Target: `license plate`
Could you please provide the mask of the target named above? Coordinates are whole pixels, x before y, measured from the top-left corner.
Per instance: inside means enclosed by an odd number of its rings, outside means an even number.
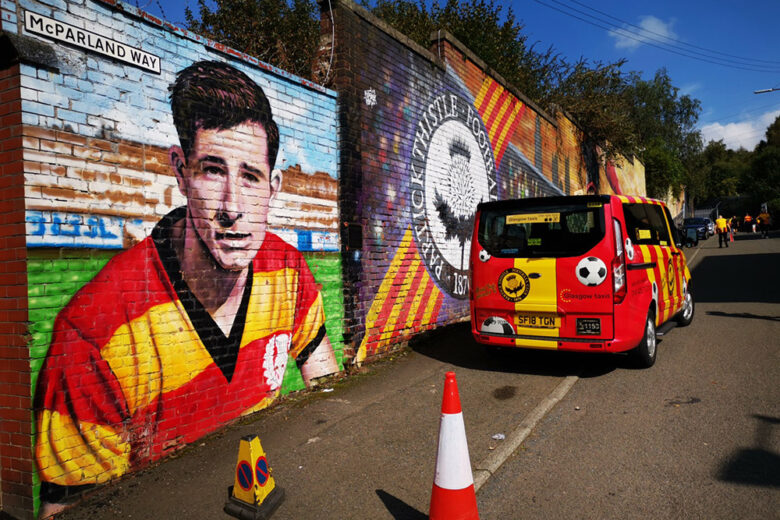
[[[576,331],[578,335],[601,335],[601,326],[600,319],[596,318],[576,318]]]
[[[560,325],[559,316],[552,314],[521,314],[517,316],[517,321],[518,327],[543,328],[558,328]]]

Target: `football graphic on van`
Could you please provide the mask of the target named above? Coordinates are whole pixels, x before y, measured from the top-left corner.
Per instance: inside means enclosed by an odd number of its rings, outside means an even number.
[[[486,319],[482,322],[480,331],[484,333],[501,334],[514,335],[514,330],[512,326],[508,321],[501,317],[493,316]]]
[[[479,253],[479,258],[482,262],[486,262],[490,260],[491,256],[486,250],[482,249],[481,249]]]
[[[576,267],[576,274],[577,278],[582,284],[590,287],[597,286],[604,282],[607,276],[607,269],[605,264],[601,259],[591,256],[581,259]]]

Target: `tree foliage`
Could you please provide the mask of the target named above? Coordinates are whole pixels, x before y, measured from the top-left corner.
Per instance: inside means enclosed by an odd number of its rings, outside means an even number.
[[[681,96],[665,69],[659,69],[651,80],[644,80],[636,71],[630,74],[626,91],[626,101],[630,119],[634,127],[633,133],[637,144],[636,153],[645,163],[648,194],[654,197],[664,197],[670,189],[676,197],[683,187],[697,180],[694,170],[696,158],[702,147],[700,132],[695,128],[700,111],[700,102],[686,95]],[[667,158],[662,162],[657,161],[661,157]]]
[[[638,144],[630,109],[627,101],[629,85],[622,70],[624,59],[614,63],[596,62],[592,64],[583,59],[572,65],[564,62],[557,72],[558,79],[551,91],[542,99],[542,103],[547,102],[554,110],[561,106],[586,133],[586,138],[593,144],[598,145],[605,154],[607,159],[612,159],[619,154],[630,155],[637,153]]]
[[[425,48],[430,47],[430,36],[439,30],[448,31],[514,86],[535,101],[542,100],[553,87],[559,70],[566,63],[550,48],[540,52],[528,43],[527,36],[522,33],[523,25],[518,22],[511,7],[506,10],[494,0],[447,0],[443,3],[434,2],[429,8],[423,0],[360,0],[361,4],[386,23]]]
[[[451,33],[507,81],[548,112],[563,110],[584,130],[587,143],[598,146],[609,161],[619,154],[637,156],[645,163],[648,193],[662,197],[670,190],[676,194],[684,185],[701,197],[739,190],[741,185],[733,182],[735,165],[730,161],[711,162],[702,153],[701,136],[695,128],[700,110],[700,101],[679,93],[665,69],[658,70],[652,79],[644,80],[638,72],[625,72],[625,59],[610,63],[592,62],[583,57],[572,63],[561,57],[552,46],[542,51],[530,43],[511,7],[505,9],[498,0],[359,0],[361,4],[382,20],[425,48],[429,48],[431,35],[441,29]],[[312,79],[311,68],[317,53],[319,37],[319,11],[315,0],[213,0],[213,11],[204,0],[198,0],[198,17],[187,7],[185,15],[189,29],[308,79]],[[780,127],[775,129],[767,144],[780,138]],[[771,163],[771,152],[764,161]]]
[[[740,180],[740,191],[755,205],[768,202],[771,209],[776,213],[780,210],[780,117],[779,115],[766,131],[766,139],[761,141],[756,147],[750,159],[750,166],[743,174]]]
[[[204,0],[198,0],[198,17],[187,6],[185,10],[186,23],[189,29],[197,33],[256,57],[268,63],[305,78],[311,78],[311,68],[318,47],[320,33],[319,10],[313,0],[213,0],[217,7],[212,11]]]

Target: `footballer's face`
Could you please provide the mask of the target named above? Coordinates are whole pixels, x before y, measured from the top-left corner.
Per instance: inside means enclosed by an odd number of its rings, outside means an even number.
[[[175,168],[180,190],[187,199],[187,225],[192,226],[217,265],[226,270],[243,270],[249,265],[262,245],[265,237],[269,204],[279,187],[280,177],[273,177],[268,157],[267,134],[263,126],[257,123],[246,122],[227,129],[201,129],[197,131],[190,154],[186,157],[182,168]]]

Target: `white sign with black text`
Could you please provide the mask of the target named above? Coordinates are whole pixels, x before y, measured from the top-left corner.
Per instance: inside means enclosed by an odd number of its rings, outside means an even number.
[[[161,70],[159,57],[125,44],[100,35],[26,10],[25,15],[25,28],[28,32],[52,38],[117,59],[146,70],[159,74]]]

